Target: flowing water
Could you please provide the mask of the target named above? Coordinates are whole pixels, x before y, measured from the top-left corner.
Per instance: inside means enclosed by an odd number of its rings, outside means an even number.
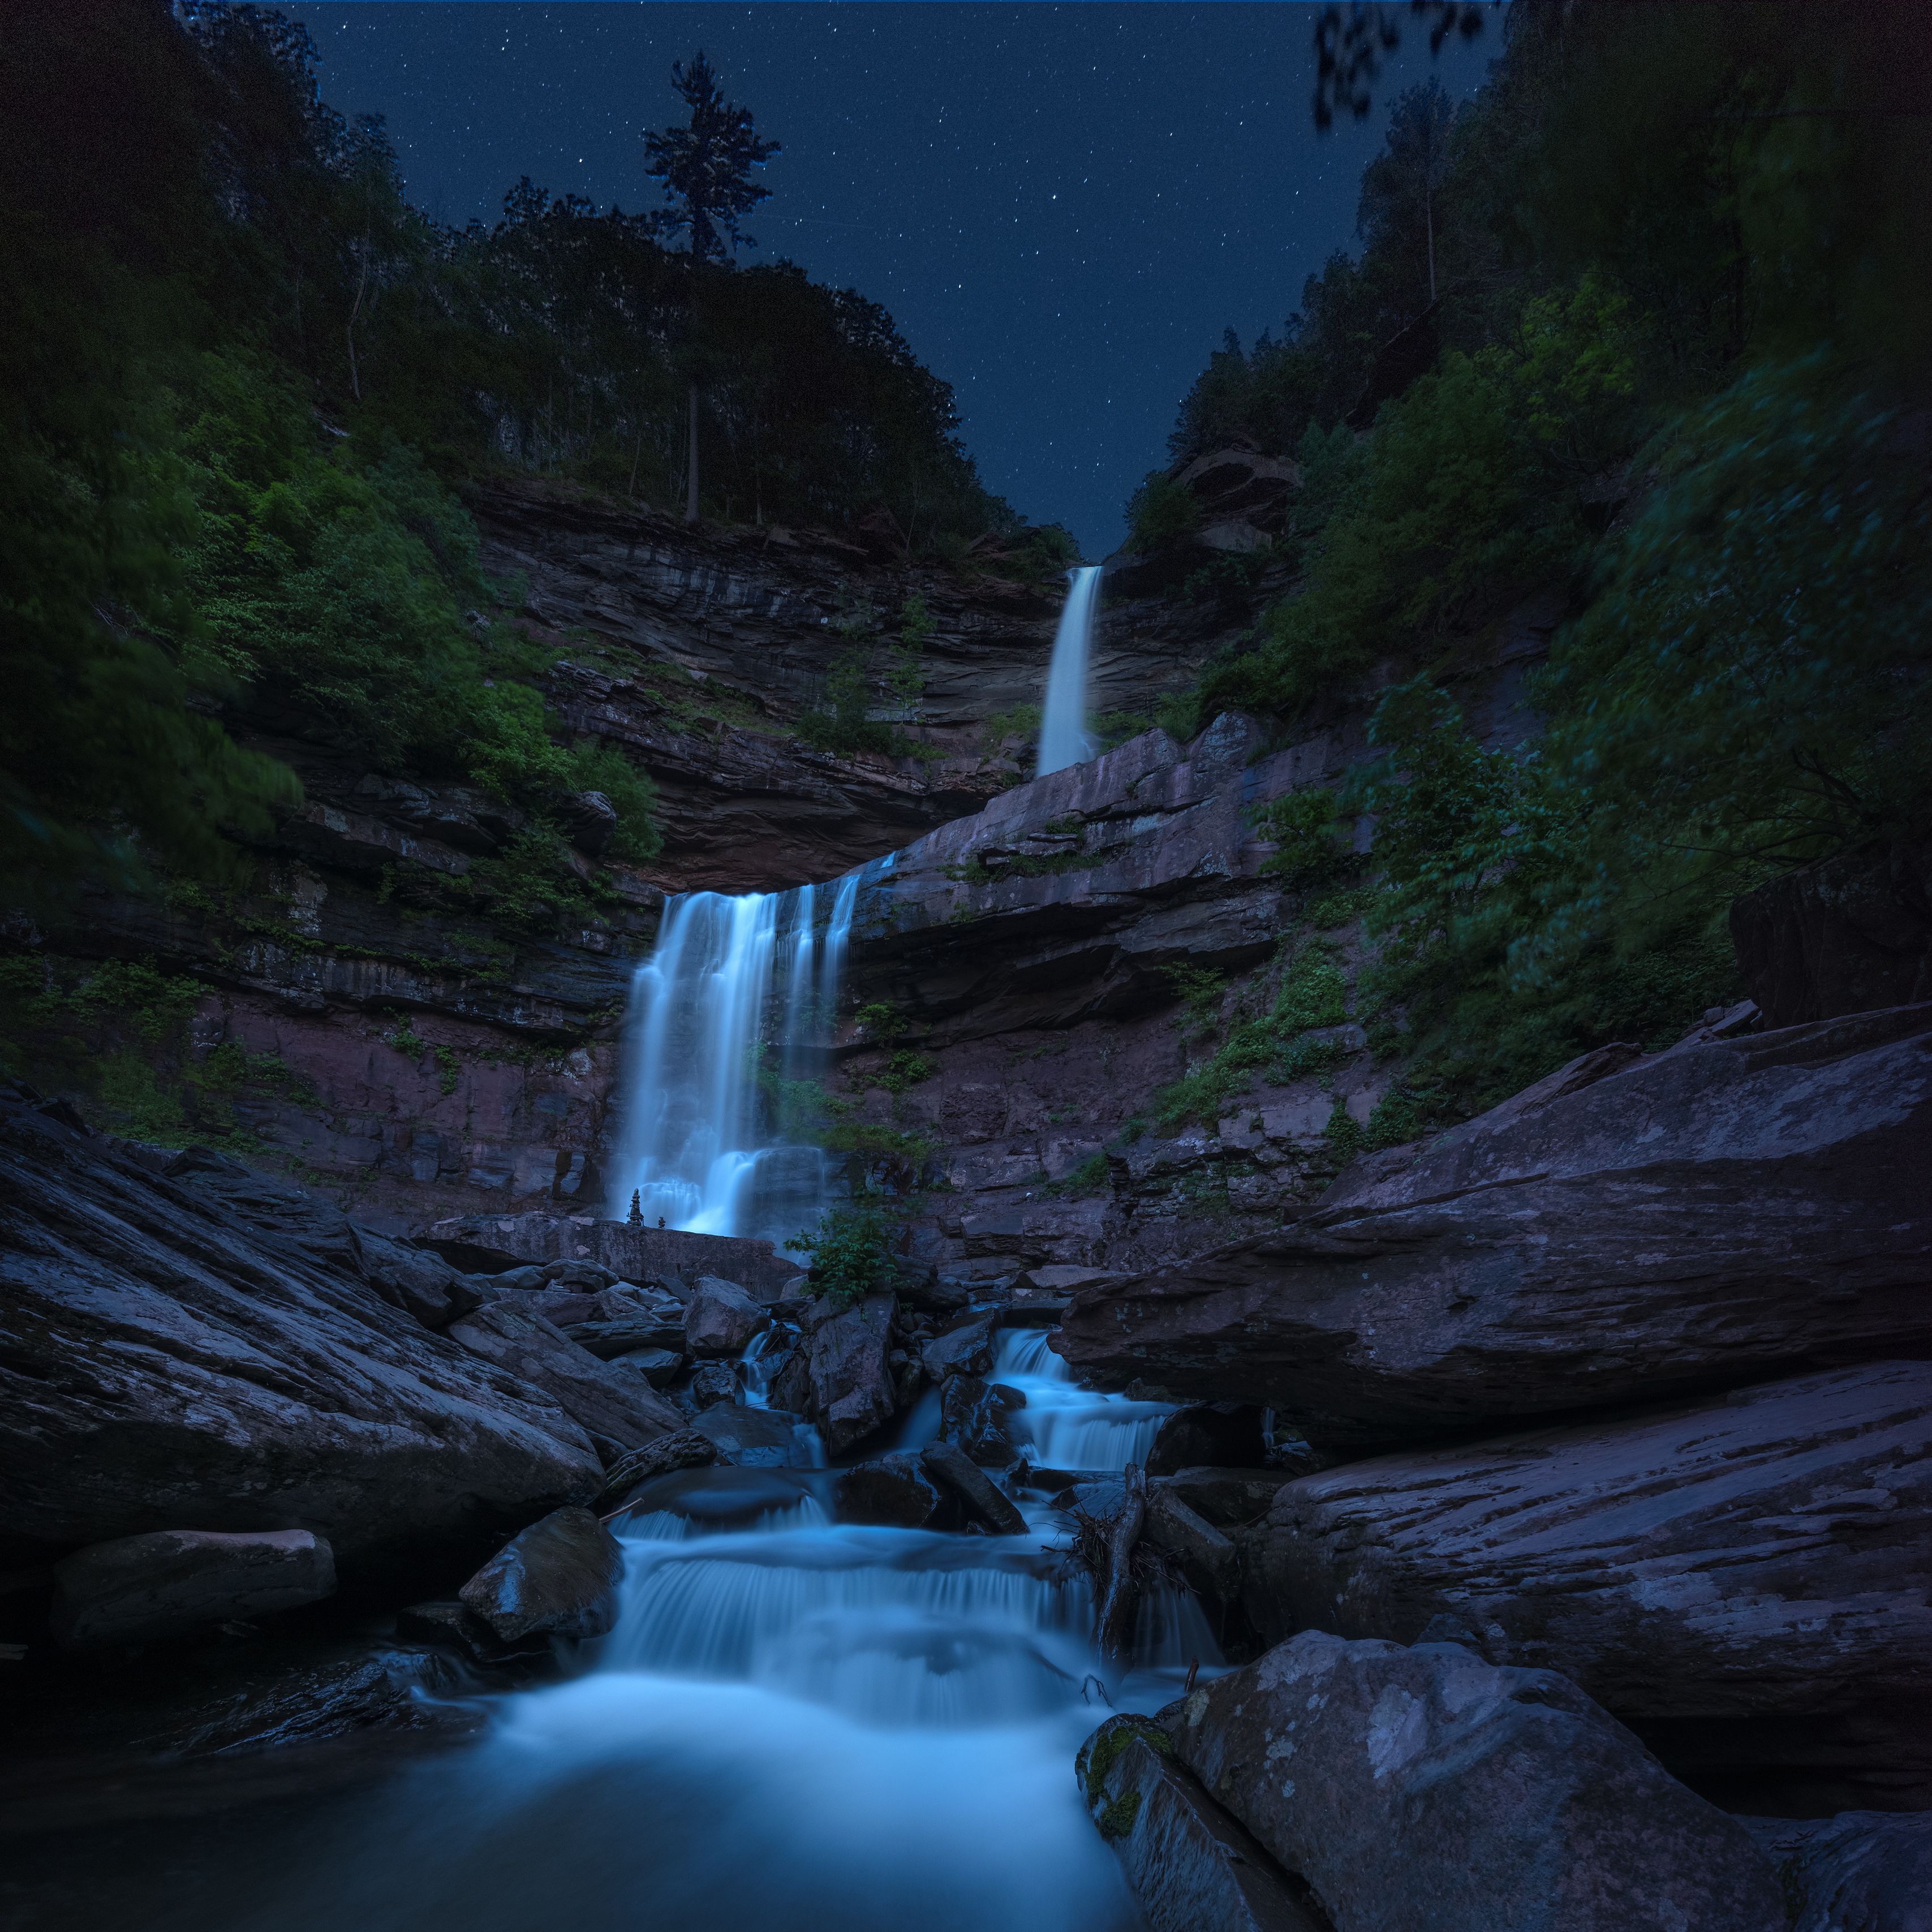
[[[656,946],[634,976],[626,1028],[623,1126],[607,1211],[622,1220],[635,1202],[646,1223],[719,1235],[752,1235],[783,1243],[815,1222],[832,1192],[829,1164],[818,1148],[785,1136],[771,1081],[807,1079],[816,1071],[836,1018],[854,908],[865,872],[853,872],[827,886],[805,886],[780,894],[682,894],[668,901]]]
[[[1060,619],[1051,660],[1042,716],[1036,776],[1040,776],[1091,759],[1099,747],[1088,729],[1088,690],[1090,649],[1101,573],[1100,567],[1082,566],[1072,571],[1068,596]]]
[[[1072,1774],[1076,1749],[1110,1706],[1152,1711],[1176,1694],[1190,1662],[1218,1663],[1210,1631],[1190,1595],[1161,1591],[1143,1603],[1132,1669],[1109,1674],[1090,1650],[1091,1592],[1053,1552],[1065,1523],[1036,1499],[1026,1535],[998,1538],[836,1523],[832,1472],[704,1472],[670,1481],[686,1496],[723,1496],[749,1478],[764,1515],[746,1524],[679,1504],[620,1523],[626,1560],[619,1622],[568,1682],[500,1699],[484,1739],[460,1756],[410,1773],[300,1862],[292,1880],[241,1922],[248,1932],[1130,1932],[1141,1922],[1114,1862],[1085,1812]],[[1077,1389],[1037,1330],[1005,1334],[994,1374],[1028,1394],[1022,1420],[1033,1453],[1113,1471],[1143,1451],[1161,1411]]]

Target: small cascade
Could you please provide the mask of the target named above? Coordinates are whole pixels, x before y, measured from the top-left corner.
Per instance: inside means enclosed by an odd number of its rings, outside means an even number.
[[[1085,761],[1094,755],[1098,745],[1087,728],[1088,668],[1091,637],[1102,572],[1099,566],[1082,566],[1070,572],[1070,587],[1059,622],[1051,661],[1040,733],[1036,777]]]
[[[646,1223],[714,1234],[757,1236],[784,1243],[814,1221],[830,1194],[829,1166],[819,1149],[786,1139],[765,1076],[802,1080],[816,1072],[833,1024],[862,872],[854,872],[828,887],[807,885],[782,894],[682,894],[668,901],[656,947],[634,974],[627,1016],[623,1079],[625,1118],[607,1211],[624,1219],[634,1196]]]
[[[1072,1472],[1118,1471],[1131,1463],[1144,1466],[1162,1418],[1172,1412],[1172,1406],[1087,1390],[1077,1386],[1065,1361],[1050,1348],[1047,1330],[1019,1328],[1004,1332],[991,1379],[1019,1390],[1026,1397],[1025,1408],[1012,1417],[1008,1426],[1016,1442],[1028,1448],[1036,1467]]]

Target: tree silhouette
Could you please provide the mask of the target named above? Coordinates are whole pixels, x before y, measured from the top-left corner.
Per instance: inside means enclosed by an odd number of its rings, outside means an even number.
[[[1436,299],[1436,203],[1450,171],[1450,134],[1456,115],[1454,106],[1438,80],[1406,90],[1394,104],[1385,148],[1364,173],[1358,215],[1358,230],[1372,245],[1411,247],[1426,261],[1427,300],[1432,305]]]
[[[644,138],[649,177],[662,181],[673,211],[658,218],[667,229],[686,231],[694,261],[728,260],[739,244],[756,246],[755,240],[737,227],[738,219],[769,196],[770,190],[752,181],[749,171],[782,152],[781,144],[758,138],[751,110],[726,101],[705,54],[700,49],[689,63],[673,64],[674,86],[691,110],[688,126],[646,132]]]

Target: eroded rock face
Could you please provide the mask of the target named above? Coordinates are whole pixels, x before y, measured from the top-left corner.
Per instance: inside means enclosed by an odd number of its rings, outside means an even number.
[[[587,1638],[605,1634],[616,1619],[616,1587],[622,1574],[622,1553],[615,1539],[590,1510],[574,1505],[553,1512],[523,1531],[462,1587],[460,1599],[506,1644],[538,1636]]]
[[[496,1364],[544,1395],[580,1426],[627,1448],[640,1445],[684,1426],[682,1414],[639,1376],[626,1374],[579,1346],[542,1316],[506,1298],[481,1308],[447,1330],[451,1339],[476,1355]]]
[[[1286,1484],[1249,1546],[1248,1609],[1270,1639],[1308,1624],[1353,1636],[1411,1641],[1438,1615],[1460,1618],[1496,1662],[1558,1669],[1647,1738],[1682,1774],[1743,1805],[1823,1810],[1932,1801],[1932,1362],[1822,1372],[1626,1419],[1550,1430],[1471,1447],[1373,1458]]]
[[[64,1559],[55,1568],[56,1588],[51,1621],[55,1639],[64,1649],[74,1650],[170,1638],[227,1620],[254,1618],[326,1598],[336,1588],[333,1555],[327,1542],[304,1529],[235,1534],[175,1529],[96,1544]]]
[[[1147,1719],[1126,1714],[1108,1719],[1082,1748],[1076,1772],[1097,1827],[1113,1846],[1152,1932],[1331,1932],[1325,1918],[1257,1841],[1214,1802],[1165,1747],[1165,1735]]]
[[[891,1296],[869,1296],[860,1305],[820,1322],[810,1337],[808,1363],[812,1411],[830,1455],[836,1456],[870,1434],[893,1414],[896,1390],[889,1361],[892,1314]]]
[[[590,1438],[541,1391],[424,1329],[343,1265],[263,1237],[203,1191],[174,1183],[20,1107],[0,1106],[0,1210],[7,1234],[0,1268],[0,1529],[55,1546],[98,1542],[182,1526],[228,1532],[304,1528],[328,1540],[344,1570],[422,1557],[504,1529],[595,1486],[600,1468]]]
[[[1736,1384],[1822,1365],[1932,1351],[1932,1008],[1921,1006],[1755,1036],[1696,1042],[1628,1063],[1579,1087],[1574,1067],[1427,1145],[1357,1162],[1312,1211],[1278,1232],[1076,1296],[1056,1344],[1076,1366],[1123,1381],[1141,1375],[1182,1393],[1272,1405],[1318,1444],[1382,1445],[1406,1436],[1469,1433],[1525,1418]]]
[[[1495,1667],[1454,1644],[1403,1647],[1306,1632],[1160,1714],[1179,1756],[1207,1788],[1287,1868],[1305,1877],[1339,1932],[1628,1932],[1632,1926],[1670,1926],[1686,1932],[1784,1932],[1784,1904],[1768,1864],[1740,1826],[1669,1777],[1631,1735],[1556,1672]]]
[[[1774,1864],[1794,1908],[1790,1932],[1932,1932],[1932,1816],[1904,1816],[1854,1810],[1830,1818],[1796,1821],[1749,1818],[1740,1820]]]

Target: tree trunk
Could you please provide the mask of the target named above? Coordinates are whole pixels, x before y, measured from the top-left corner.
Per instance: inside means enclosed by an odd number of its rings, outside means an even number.
[[[1112,1663],[1124,1663],[1130,1652],[1139,1592],[1132,1573],[1132,1554],[1144,1522],[1146,1508],[1145,1478],[1139,1466],[1129,1465],[1122,1505],[1108,1526],[1106,1571],[1096,1617],[1096,1645],[1102,1656]]]
[[[694,380],[689,387],[689,420],[686,499],[685,521],[694,524],[699,518],[698,419],[699,389]]]

